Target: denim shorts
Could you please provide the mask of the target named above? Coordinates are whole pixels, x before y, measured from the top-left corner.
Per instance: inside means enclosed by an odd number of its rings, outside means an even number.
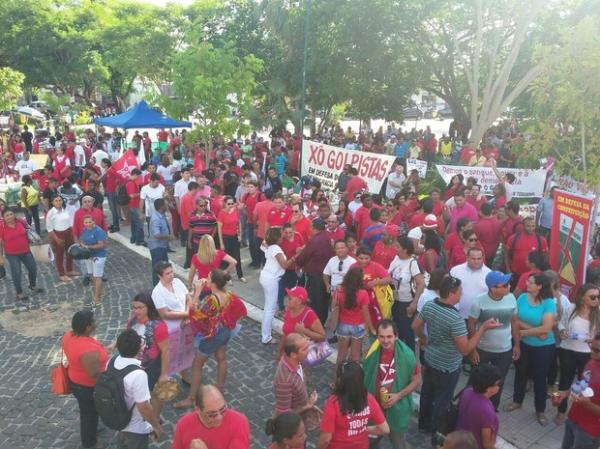
[[[365,325],[363,324],[359,325],[342,323],[338,323],[336,331],[336,335],[339,337],[343,337],[355,339],[359,339],[364,337],[365,333]]]
[[[197,337],[194,342],[193,346],[199,354],[205,357],[209,357],[210,355],[214,354],[216,350],[223,346],[227,345],[231,337],[231,330],[226,327],[220,327],[214,336],[208,339],[203,339],[199,341]]]

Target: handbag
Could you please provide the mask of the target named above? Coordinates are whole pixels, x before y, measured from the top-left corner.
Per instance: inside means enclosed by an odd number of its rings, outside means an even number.
[[[54,262],[54,254],[52,249],[49,244],[41,244],[37,245],[33,245],[29,248],[36,262]]]
[[[68,376],[68,369],[64,362],[64,351],[61,343],[61,358],[57,366],[53,367],[51,373],[51,389],[53,394],[60,395],[67,395],[71,394]]]
[[[325,341],[320,342],[311,342],[308,349],[308,353],[306,358],[302,364],[308,366],[313,366],[323,362],[325,360],[331,355],[333,354],[333,348]]]

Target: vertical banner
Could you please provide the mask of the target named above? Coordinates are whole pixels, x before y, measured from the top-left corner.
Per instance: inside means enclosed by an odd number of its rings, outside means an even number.
[[[593,199],[556,189],[554,193],[554,207],[551,232],[550,259],[551,268],[559,274],[564,294],[571,297],[576,287],[583,283],[585,274],[588,251],[589,236],[592,216],[594,207]]]
[[[319,179],[324,190],[335,191],[339,175],[346,164],[358,169],[358,176],[362,178],[368,186],[369,192],[377,194],[380,190],[383,182],[389,173],[396,158],[388,155],[351,150],[341,148],[303,139],[301,158],[301,176],[309,175]]]
[[[190,325],[186,325],[183,329],[178,327],[169,334],[169,359],[168,374],[171,375],[178,373],[191,367],[195,353],[193,346],[194,338],[194,333]]]

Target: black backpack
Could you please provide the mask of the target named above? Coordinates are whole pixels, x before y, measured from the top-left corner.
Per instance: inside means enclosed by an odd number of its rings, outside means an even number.
[[[94,397],[95,407],[99,416],[106,427],[118,431],[122,430],[129,424],[135,404],[129,409],[126,403],[124,393],[124,384],[123,380],[129,373],[142,368],[137,365],[130,365],[120,370],[116,369],[114,365],[116,357],[109,362],[107,371],[101,374],[99,377],[94,390]]]
[[[514,250],[516,246],[516,244],[522,235],[522,232],[516,232],[512,244],[508,250],[508,255],[510,259],[511,261],[512,259],[514,254]],[[537,243],[537,247],[535,251],[541,253],[539,254],[543,255],[543,249],[542,244],[541,237],[539,233],[535,232],[536,239]]]
[[[127,192],[126,187],[125,185],[118,186],[116,198],[117,204],[123,206],[128,205],[129,201],[129,196]]]

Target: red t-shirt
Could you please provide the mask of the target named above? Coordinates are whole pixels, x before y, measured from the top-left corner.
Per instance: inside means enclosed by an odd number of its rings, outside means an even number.
[[[409,229],[413,229],[414,228],[422,225],[425,219],[426,215],[425,213],[414,213],[409,222]]]
[[[372,261],[380,264],[386,269],[388,269],[392,261],[397,254],[395,246],[393,245],[386,246],[380,239],[375,245],[372,254]]]
[[[189,222],[191,214],[194,208],[194,193],[188,191],[188,192],[183,195],[180,200],[179,206],[181,225],[184,230],[189,230]]]
[[[310,328],[313,324],[318,318],[318,317],[312,308],[305,306],[304,310],[302,311],[295,317],[292,316],[289,310],[284,313],[283,323],[282,330],[285,337],[291,333],[295,332],[295,328],[296,324],[301,323],[303,324],[305,328]]]
[[[216,197],[211,197],[209,201],[210,201],[210,209],[216,217],[218,217],[221,210],[222,210],[223,206],[223,196],[218,196]]]
[[[472,205],[479,211],[481,207],[484,203],[488,203],[486,197],[482,195],[480,198],[475,198],[471,196],[466,197],[466,201],[470,203]]]
[[[536,269],[534,269],[521,274],[518,280],[517,287],[515,287],[521,291],[521,292],[525,292],[526,290],[526,285],[527,279],[531,276],[536,274],[540,272],[540,270]]]
[[[353,200],[356,193],[362,190],[367,190],[368,186],[364,180],[358,176],[353,176],[348,182],[346,189],[346,198],[349,202]]]
[[[505,244],[507,244],[509,237],[518,232],[522,232],[523,230],[522,218],[519,216],[512,218],[506,218],[502,223],[502,234]]]
[[[512,273],[521,274],[528,271],[527,260],[528,256],[531,251],[541,250],[543,253],[547,253],[548,249],[547,243],[544,237],[539,236],[539,240],[541,244],[541,248],[538,248],[538,238],[535,234],[529,235],[522,232],[513,247],[513,243],[517,234],[513,234],[507,241],[506,251],[512,251],[512,257],[510,261]]]
[[[479,221],[474,225],[474,229],[484,250],[486,255],[489,257],[495,254],[499,245],[501,238],[502,223],[495,217],[481,217]]]
[[[111,167],[107,170],[105,177],[104,178],[104,189],[105,193],[115,193],[116,191],[117,175],[116,175],[114,170],[111,165]]]
[[[246,206],[247,216],[247,220],[249,224],[255,224],[254,215],[253,215],[255,207],[259,201],[264,199],[264,195],[260,192],[256,192],[253,196],[247,193],[242,196],[241,201]]]
[[[26,227],[19,219],[17,219],[14,227],[6,226],[3,220],[0,220],[0,239],[4,245],[5,253],[8,255],[19,255],[27,253],[30,251],[29,243],[27,238]]]
[[[292,212],[290,207],[286,205],[283,209],[279,210],[275,208],[270,210],[267,218],[268,223],[270,227],[282,227],[286,223],[290,221]]]
[[[433,261],[433,270],[437,267],[439,260],[439,256],[438,252],[434,249],[430,248],[418,256],[417,259],[419,265],[422,269],[430,274],[432,271],[427,263],[426,255],[431,254]]]
[[[254,212],[256,216],[256,221],[255,223],[257,226],[255,230],[256,236],[260,238],[264,238],[267,222],[268,214],[274,206],[273,202],[270,200],[266,200],[258,202]]]
[[[367,291],[361,288],[357,291],[355,307],[351,309],[345,307],[345,293],[342,287],[338,292],[337,299],[340,306],[339,313],[339,322],[346,324],[357,325],[363,325],[365,324],[362,310],[363,306],[367,306],[369,303],[369,297]]]
[[[197,411],[193,411],[183,416],[177,423],[175,430],[171,449],[189,449],[192,439],[199,439],[203,441],[208,449],[248,449],[250,446],[250,430],[247,418],[239,412],[231,409],[227,409],[224,414],[223,419],[220,425],[216,427],[208,428],[203,425],[198,416]]]
[[[130,195],[138,194],[138,196],[134,198],[130,197],[129,201],[129,205],[128,203],[130,209],[138,209],[140,204],[139,190],[138,187],[134,181],[128,180],[125,186],[127,194]]]
[[[157,137],[158,141],[166,142],[168,141],[169,133],[166,131],[160,131],[157,133]]]
[[[327,233],[333,242],[337,241],[338,240],[343,240],[345,237],[345,233],[344,229],[338,226],[334,231],[329,231],[331,230],[327,229]]]
[[[379,364],[379,368],[376,379],[376,391],[380,390],[381,386],[384,386],[389,392],[393,392],[392,389],[393,382],[396,374],[396,369],[394,357],[394,348],[386,350],[381,347]],[[416,364],[414,374],[417,375],[420,373],[420,368],[419,364]]]
[[[461,246],[463,245],[462,241],[459,236],[456,232],[447,235],[447,237],[444,243],[444,249],[446,252],[448,257],[450,257],[450,254],[453,249],[457,246]]]
[[[297,254],[296,253],[297,248],[302,247],[305,243],[305,241],[301,234],[295,231],[293,238],[291,241],[286,238],[282,238],[279,244],[285,255],[286,259],[290,259]],[[287,270],[295,270],[295,265],[288,267]]]
[[[321,427],[322,432],[332,434],[332,438],[327,449],[368,449],[369,445],[369,440],[367,432],[367,428],[368,424],[379,425],[385,422],[385,417],[381,408],[374,397],[371,393],[367,393],[367,405],[361,412],[348,415],[341,414],[341,406],[337,397],[333,395],[329,397],[324,406]]]
[[[144,340],[144,349],[143,354],[140,354],[142,362],[148,363],[150,361],[157,359],[160,355],[160,349],[158,344],[168,339],[168,329],[166,323],[161,320],[157,320],[154,329],[150,346],[148,346],[146,340]],[[133,327],[136,323],[131,319],[127,324],[128,329]],[[146,326],[150,322],[149,318],[146,322],[138,324]],[[142,332],[144,335],[139,335],[144,337],[146,329],[144,327]],[[141,332],[137,329],[135,329],[138,334]]]
[[[105,371],[109,357],[105,347],[93,337],[79,336],[72,335],[72,331],[67,331],[63,337],[62,345],[64,352],[69,364],[68,371],[68,376],[71,381],[79,385],[88,386],[93,387],[97,381],[89,376],[83,366],[80,359],[83,354],[91,352],[98,352],[101,371]]]
[[[96,225],[100,227],[105,231],[108,229],[105,220],[104,215],[101,209],[93,207],[91,210],[87,210],[80,208],[76,210],[73,219],[72,232],[73,236],[77,239],[82,235],[84,230],[84,226],[83,222],[85,216],[90,215],[93,219]]]
[[[381,279],[389,276],[388,271],[380,264],[371,260],[366,267],[362,267],[363,271],[363,285],[375,279]],[[361,266],[357,263],[355,263],[349,267],[352,268]]]
[[[370,209],[362,206],[356,211],[354,219],[356,227],[356,236],[358,241],[361,240],[365,231],[370,225],[371,221],[370,216]]]
[[[223,236],[237,236],[237,231],[239,226],[240,216],[239,212],[236,208],[230,213],[226,212],[225,210],[221,210],[217,217],[217,221],[221,223],[222,225],[221,231]]]
[[[193,254],[191,261],[191,265],[194,266],[197,272],[198,279],[207,278],[210,272],[216,269],[219,269],[223,260],[227,255],[225,251],[218,249],[216,252],[212,262],[208,264],[201,263],[198,258],[197,254]]]
[[[12,148],[14,153],[19,154],[25,151],[25,147],[23,143],[14,143]]]
[[[600,420],[597,415],[592,413],[577,402],[573,402],[568,415],[568,418],[578,426],[584,432],[596,438],[600,437]],[[591,375],[589,386],[594,392],[594,396],[591,397],[590,401],[598,407],[600,404],[600,362],[593,360],[589,360],[585,366],[584,372],[589,371]]]
[[[296,221],[293,225],[294,230],[302,235],[305,241],[308,241],[312,234],[312,226],[310,220],[303,216],[300,220]]]

